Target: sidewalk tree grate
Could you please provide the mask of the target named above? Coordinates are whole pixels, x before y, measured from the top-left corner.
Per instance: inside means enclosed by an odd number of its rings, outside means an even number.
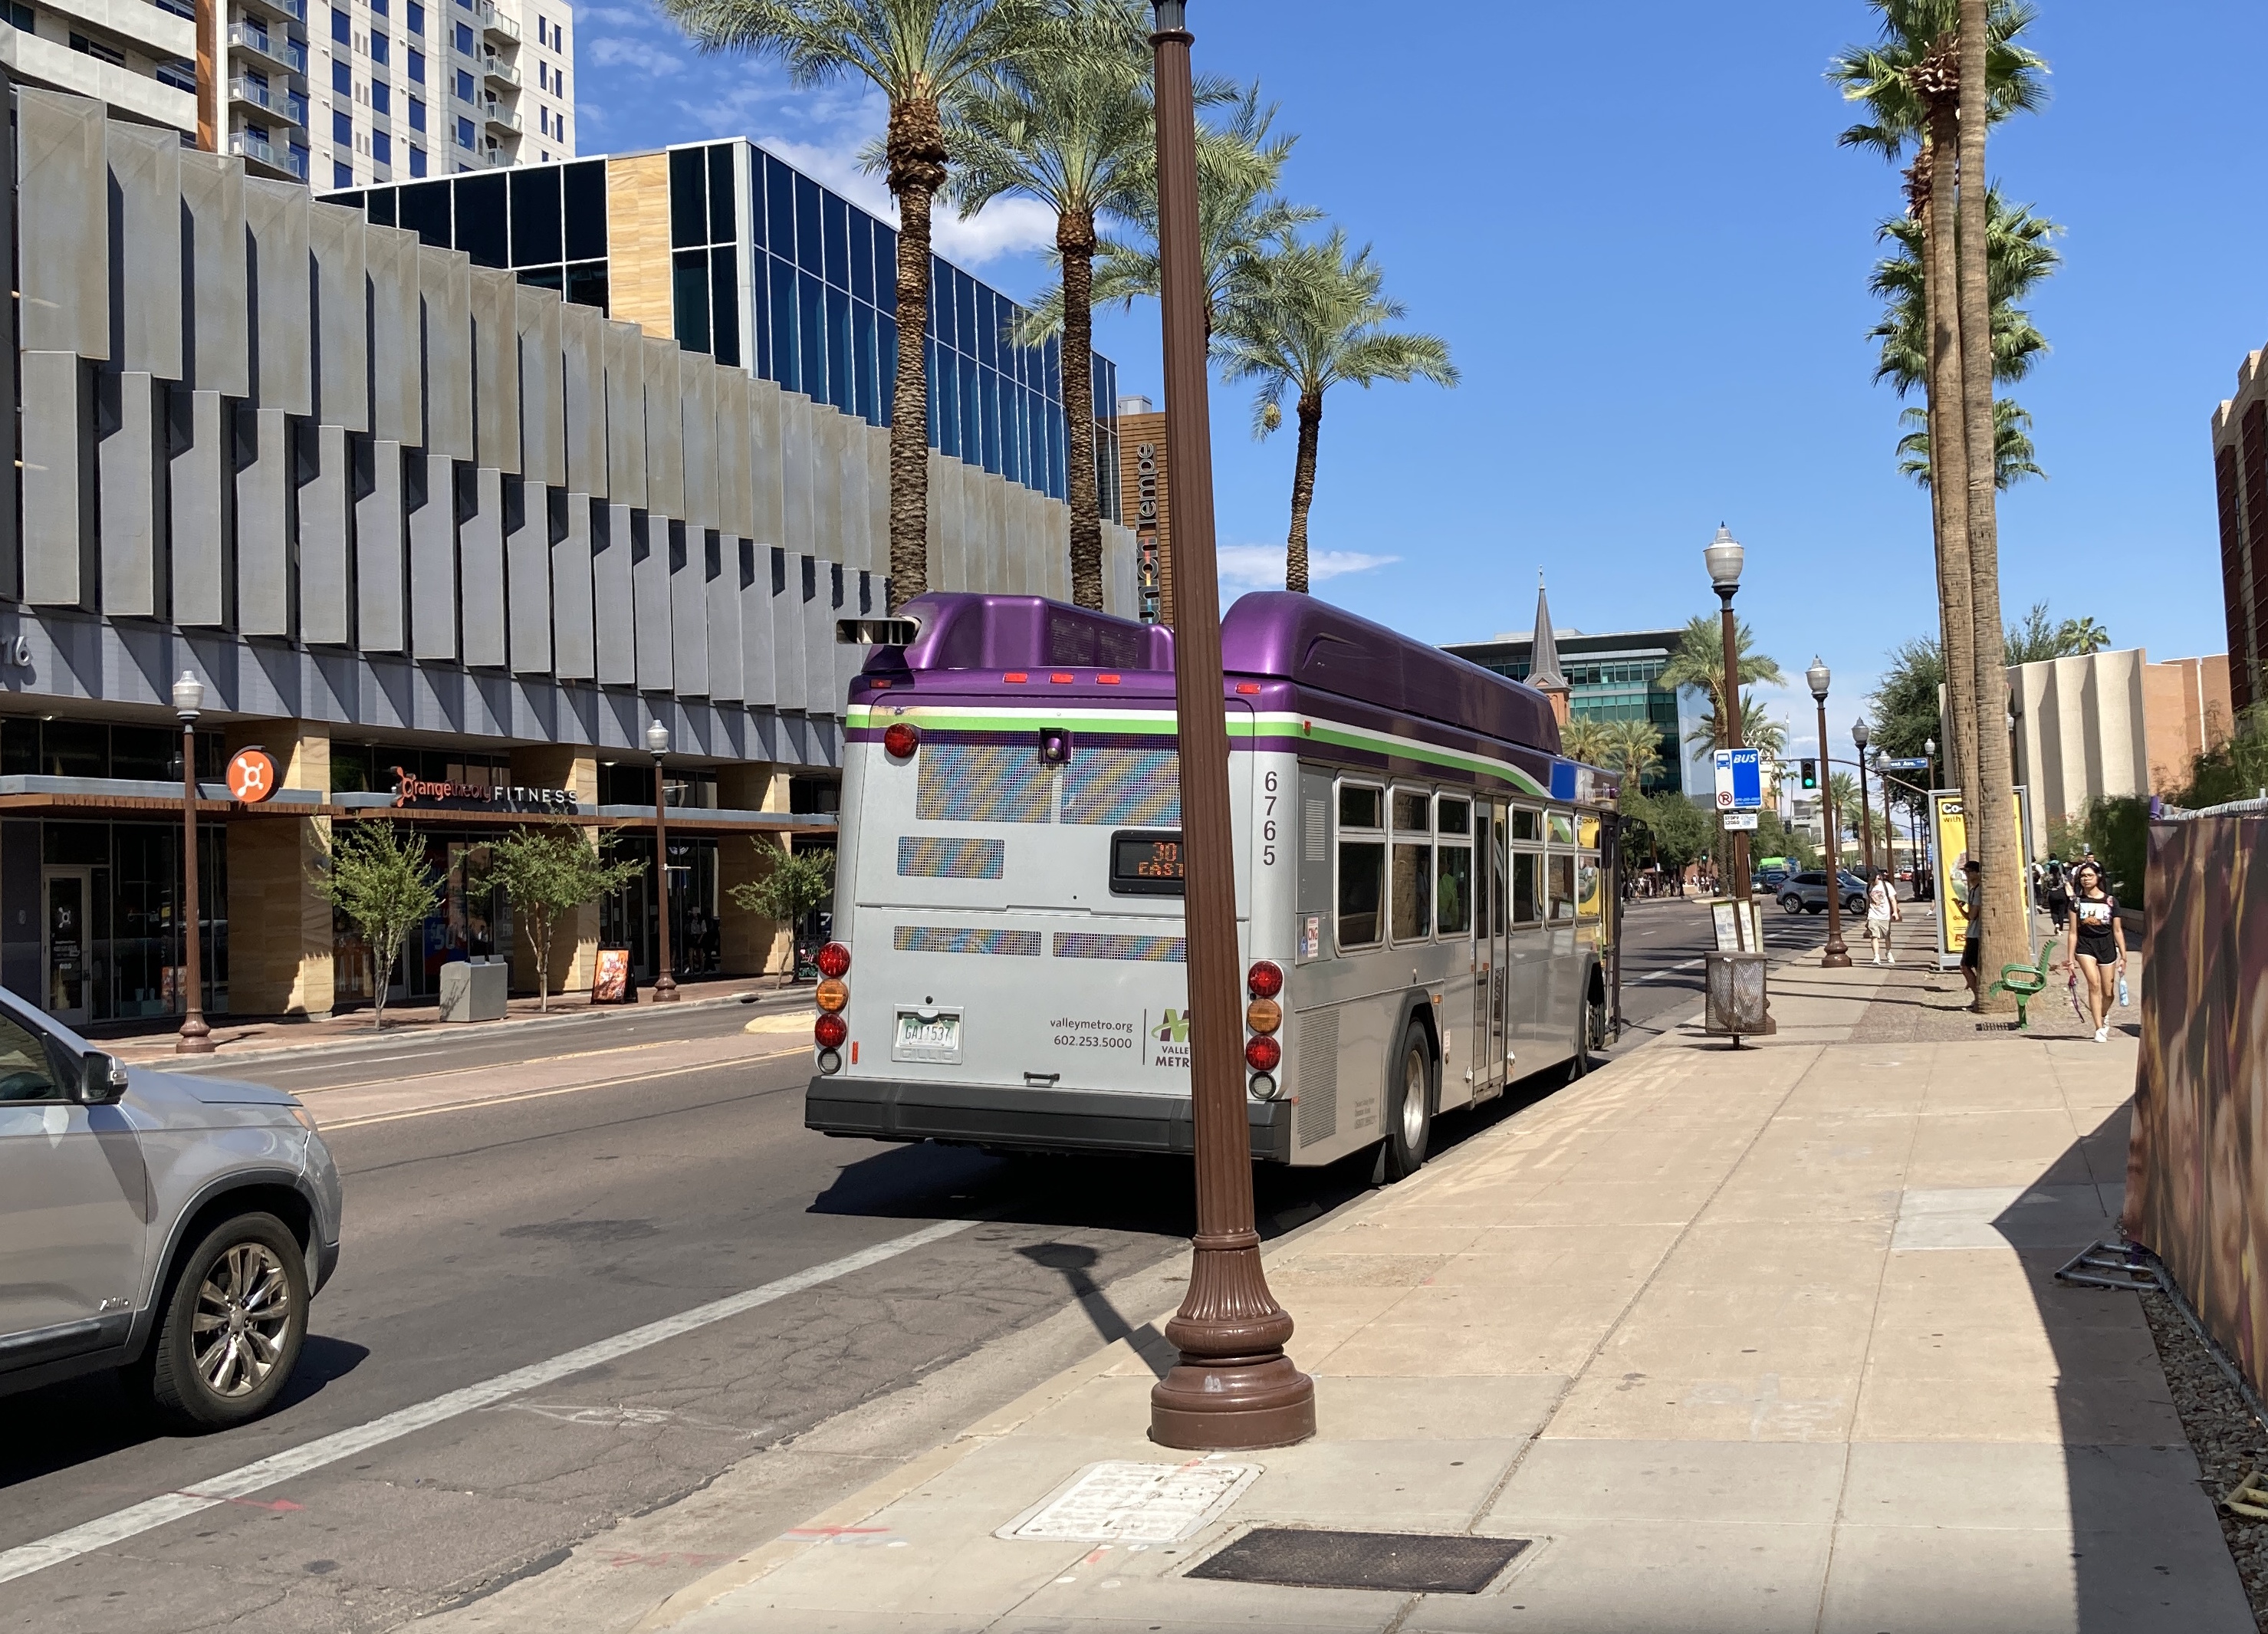
[[[1480,1594],[1531,1544],[1528,1539],[1463,1535],[1338,1531],[1286,1527],[1257,1527],[1236,1540],[1185,1574],[1191,1578],[1292,1586],[1472,1594]]]

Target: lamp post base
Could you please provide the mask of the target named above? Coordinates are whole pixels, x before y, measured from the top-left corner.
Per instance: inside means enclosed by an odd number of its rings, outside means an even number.
[[[217,1048],[210,1037],[210,1029],[200,1014],[193,1013],[185,1019],[179,1031],[174,1047],[176,1054],[188,1055],[212,1053]]]
[[[1845,946],[1839,938],[1830,941],[1825,948],[1822,961],[1823,968],[1851,968],[1852,962]]]
[[[677,1002],[680,997],[679,988],[673,976],[666,972],[655,982],[652,991],[653,1002],[659,1003]]]
[[[1187,1361],[1174,1366],[1152,1389],[1151,1439],[1160,1446],[1188,1450],[1248,1450],[1291,1446],[1312,1438],[1316,1431],[1314,1382],[1287,1356],[1278,1354]]]

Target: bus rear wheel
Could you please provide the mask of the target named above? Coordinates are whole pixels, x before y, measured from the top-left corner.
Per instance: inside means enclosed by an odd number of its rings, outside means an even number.
[[[1424,1165],[1429,1146],[1433,1094],[1433,1061],[1429,1034],[1414,1015],[1407,1022],[1385,1090],[1383,1109],[1385,1133],[1373,1175],[1376,1183],[1390,1183],[1406,1178]]]

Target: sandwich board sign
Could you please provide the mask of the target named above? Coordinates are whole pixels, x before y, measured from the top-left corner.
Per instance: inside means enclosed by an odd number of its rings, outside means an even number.
[[[1760,810],[1763,803],[1761,751],[1753,747],[1714,750],[1715,806],[1720,812]]]

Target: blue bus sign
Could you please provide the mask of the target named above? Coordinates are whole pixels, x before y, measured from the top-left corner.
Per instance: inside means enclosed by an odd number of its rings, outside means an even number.
[[[1714,750],[1715,805],[1719,811],[1749,811],[1760,809],[1763,804],[1761,752],[1755,748]]]

